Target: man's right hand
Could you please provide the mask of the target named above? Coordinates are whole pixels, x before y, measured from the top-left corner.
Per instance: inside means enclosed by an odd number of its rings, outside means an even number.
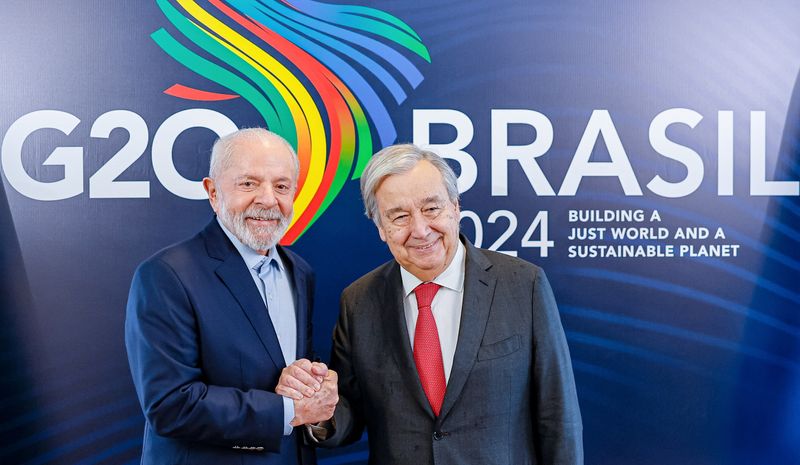
[[[293,399],[296,401],[303,399],[303,397],[313,397],[320,389],[323,382],[329,371],[327,367],[324,363],[312,362],[306,359],[300,359],[283,369],[275,392],[280,395]]]

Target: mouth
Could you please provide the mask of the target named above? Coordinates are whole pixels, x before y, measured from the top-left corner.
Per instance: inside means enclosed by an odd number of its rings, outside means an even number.
[[[430,251],[434,249],[439,243],[441,239],[442,238],[438,238],[426,244],[424,244],[415,246],[411,246],[412,249],[416,251],[421,253],[425,253]]]
[[[281,220],[277,218],[261,217],[254,217],[250,216],[252,217],[246,217],[246,220],[255,224],[260,225],[276,224]]]

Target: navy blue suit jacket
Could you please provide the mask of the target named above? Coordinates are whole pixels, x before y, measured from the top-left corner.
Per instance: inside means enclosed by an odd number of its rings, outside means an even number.
[[[282,397],[274,393],[281,371],[285,366],[278,340],[261,297],[241,256],[219,226],[215,217],[203,231],[186,241],[162,250],[141,264],[135,272],[128,300],[125,329],[125,339],[131,371],[139,400],[146,418],[142,464],[315,464],[313,449],[306,446],[299,431],[284,438],[284,413]],[[296,308],[298,357],[311,358],[311,317],[315,279],[309,265],[293,252],[277,247],[292,279]]]

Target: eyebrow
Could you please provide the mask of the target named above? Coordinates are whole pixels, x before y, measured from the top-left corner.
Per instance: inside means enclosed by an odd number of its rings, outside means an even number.
[[[424,205],[430,203],[438,203],[442,202],[442,199],[437,195],[433,196],[431,196],[426,198],[422,200],[422,204]]]
[[[434,196],[430,196],[422,199],[421,203],[423,206],[432,203],[438,203],[442,202],[441,196],[436,195]],[[406,209],[399,207],[395,207],[385,211],[384,215],[388,217],[394,214],[394,213],[405,212]]]

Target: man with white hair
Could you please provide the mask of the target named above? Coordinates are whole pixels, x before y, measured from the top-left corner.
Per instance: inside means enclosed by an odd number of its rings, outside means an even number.
[[[362,173],[361,190],[367,216],[372,219],[394,259],[361,277],[342,292],[341,309],[334,335],[330,367],[338,372],[340,401],[332,421],[313,425],[313,437],[326,447],[348,444],[358,439],[367,428],[371,465],[488,465],[579,465],[583,464],[582,425],[569,353],[553,293],[542,269],[521,259],[474,247],[459,231],[459,202],[455,173],[439,155],[410,144],[390,146],[375,154]],[[285,369],[276,392],[301,397],[315,381],[306,359]]]
[[[309,265],[293,252],[277,245],[291,221],[299,168],[296,155],[286,140],[264,129],[243,129],[218,140],[212,150],[209,177],[202,180],[216,217],[196,236],[158,252],[139,266],[133,278],[127,307],[125,339],[132,376],[146,420],[142,458],[142,464],[254,464],[307,465],[315,463],[314,453],[293,426],[330,419],[337,401],[336,374],[308,361],[304,366],[315,375],[311,388],[316,395],[295,400],[274,393],[283,368],[299,359],[312,359],[311,318],[315,280]]]

